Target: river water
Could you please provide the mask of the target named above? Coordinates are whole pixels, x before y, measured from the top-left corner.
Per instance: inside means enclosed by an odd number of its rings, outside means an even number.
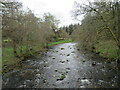
[[[105,62],[105,59],[99,57],[95,54],[86,52],[84,51],[80,51],[80,50],[76,48],[77,43],[63,43],[65,44],[61,44],[53,46],[46,52],[41,56],[42,55],[38,55],[35,57],[30,58],[24,61],[23,60],[23,65],[21,69],[19,70],[9,72],[5,75],[3,77],[3,88],[113,88],[118,87],[118,76],[117,72],[116,67],[117,66],[115,62]]]

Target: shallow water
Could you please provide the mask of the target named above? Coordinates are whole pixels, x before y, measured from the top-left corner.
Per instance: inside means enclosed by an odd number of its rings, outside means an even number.
[[[107,88],[118,87],[118,77],[116,67],[117,66],[115,62],[110,62],[112,63],[107,62],[102,58],[101,58],[94,54],[88,53],[82,51],[78,51],[78,50],[76,47],[76,43],[63,43],[65,44],[61,44],[54,46],[45,53],[44,54],[42,57],[38,55],[36,58],[30,58],[23,62],[23,66],[21,70],[17,71],[13,71],[8,73],[4,76],[3,77],[3,88],[47,88],[104,88],[102,87]],[[60,80],[62,74],[66,76],[64,78]]]

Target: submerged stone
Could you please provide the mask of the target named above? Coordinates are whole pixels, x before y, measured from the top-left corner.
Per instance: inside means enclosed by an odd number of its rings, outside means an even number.
[[[95,66],[96,64],[95,60],[93,63],[92,61],[92,66]]]
[[[70,60],[65,60],[68,62]]]
[[[58,70],[55,70],[55,72],[58,72]]]
[[[68,70],[70,70],[70,68],[65,68]]]
[[[54,59],[55,59],[55,57],[51,58]]]
[[[67,54],[67,56],[70,56],[70,54]]]
[[[65,63],[65,61],[60,61],[61,63]]]
[[[64,48],[61,48],[61,50],[64,50]]]
[[[45,80],[44,78],[43,83],[46,83],[46,79]]]

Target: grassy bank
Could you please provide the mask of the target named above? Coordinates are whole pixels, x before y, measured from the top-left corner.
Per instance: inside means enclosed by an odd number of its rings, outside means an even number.
[[[103,41],[99,43],[95,46],[96,49],[94,50],[98,53],[99,53],[100,56],[111,59],[112,60],[116,60],[117,54],[117,46],[116,46],[114,41],[107,41],[103,42]]]
[[[66,39],[68,40],[61,40],[56,42],[52,42],[48,44],[48,46],[55,45],[59,44],[72,42],[72,40],[70,39]]]
[[[21,56],[21,58],[18,58],[14,57],[13,48],[11,47],[6,47],[2,48],[2,59],[1,62],[2,60],[3,73],[5,73],[14,69],[19,69],[21,66],[21,62],[24,58],[24,56],[27,56],[31,54],[31,52],[27,51],[26,50],[27,47],[25,46],[21,46],[22,48],[22,53],[21,55],[20,50],[21,49],[17,48],[17,54]],[[40,45],[36,45],[32,46],[32,54],[33,54],[38,51],[44,50],[44,46],[46,45],[38,44]],[[63,40],[55,42],[52,42],[47,45],[49,46],[58,44],[72,42],[72,40],[68,39],[70,40]]]
[[[28,48],[25,46],[21,46],[22,48],[22,53],[20,53],[20,49],[18,47],[17,50],[17,54],[22,57],[19,58],[15,57],[13,52],[13,48],[11,47],[3,47],[2,50],[2,61],[1,59],[2,63],[3,73],[7,72],[14,69],[19,69],[17,68],[21,67],[20,62],[24,59],[25,59],[26,56],[30,56],[29,55],[34,53],[43,49],[45,47],[43,45],[39,44],[40,45],[36,45],[32,47],[32,51],[31,52],[26,50]]]

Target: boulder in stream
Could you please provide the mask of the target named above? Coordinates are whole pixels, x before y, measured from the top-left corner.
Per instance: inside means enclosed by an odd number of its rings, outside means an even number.
[[[92,66],[95,66],[96,64],[95,60],[93,63],[92,61]]]

